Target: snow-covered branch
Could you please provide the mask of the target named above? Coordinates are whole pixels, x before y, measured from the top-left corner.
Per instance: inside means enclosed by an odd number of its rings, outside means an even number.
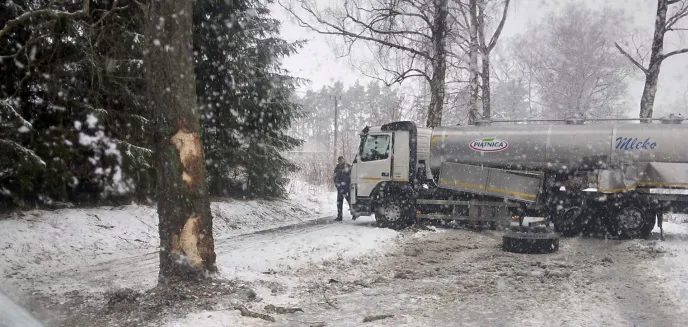
[[[15,53],[8,55],[0,55],[0,61],[3,59],[9,59],[14,58],[27,49],[32,45],[45,38],[52,36],[52,34],[45,34],[47,35],[42,35],[31,39],[18,49]]]
[[[9,113],[20,121],[25,126],[32,128],[32,124],[21,116],[12,105],[9,100],[5,99],[0,99],[0,107],[6,109]]]
[[[63,11],[52,9],[42,9],[26,12],[19,16],[8,21],[0,31],[0,39],[13,28],[35,17],[46,16],[53,18],[59,18],[70,19],[83,17],[87,17],[90,12],[90,0],[83,0],[82,10],[74,12]]]
[[[103,115],[108,115],[112,114],[118,116],[135,119],[139,121],[143,124],[147,124],[151,121],[149,119],[139,115],[121,112],[119,111],[109,111],[105,109],[101,108],[94,108],[89,105],[84,106],[90,109],[94,112]]]
[[[45,161],[32,150],[25,147],[13,141],[4,139],[0,139],[0,146],[8,147],[9,149],[25,155],[29,158],[43,166],[46,165]]]
[[[153,151],[150,149],[143,147],[137,146],[125,141],[119,140],[115,140],[115,143],[123,145],[130,149],[133,149],[138,152],[143,153],[147,155],[152,155]]]

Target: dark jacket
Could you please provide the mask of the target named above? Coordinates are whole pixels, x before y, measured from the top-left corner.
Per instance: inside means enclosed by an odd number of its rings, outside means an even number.
[[[337,164],[334,171],[334,180],[335,186],[339,189],[345,188],[349,188],[350,180],[350,176],[351,166],[345,163],[343,164]]]

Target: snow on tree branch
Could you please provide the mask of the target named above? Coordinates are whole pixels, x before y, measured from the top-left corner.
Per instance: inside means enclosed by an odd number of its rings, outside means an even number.
[[[139,115],[121,112],[119,111],[109,111],[105,109],[101,108],[94,108],[89,105],[84,106],[90,109],[94,112],[103,115],[113,115],[122,116],[128,118],[132,118],[137,120],[141,123],[143,124],[147,124],[151,121],[149,119]]]
[[[8,99],[0,99],[0,107],[6,109],[9,113],[20,121],[25,126],[32,128],[32,124],[21,116],[12,105]]]
[[[74,12],[63,11],[52,9],[42,9],[26,12],[19,16],[15,18],[8,21],[5,25],[0,31],[0,38],[6,34],[13,28],[35,17],[43,16],[47,16],[53,18],[63,18],[70,19],[83,17],[87,17],[90,12],[90,0],[83,0],[82,10]]]
[[[32,150],[25,147],[13,141],[4,139],[0,139],[0,146],[8,147],[9,149],[22,154],[28,157],[28,159],[32,159],[33,161],[38,163],[42,166],[46,165],[45,161]]]

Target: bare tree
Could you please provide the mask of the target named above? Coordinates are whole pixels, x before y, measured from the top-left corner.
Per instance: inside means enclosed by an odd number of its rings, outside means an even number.
[[[469,51],[469,70],[470,76],[469,87],[470,91],[469,106],[470,120],[474,121],[480,118],[480,114],[478,109],[479,91],[480,86],[479,81],[479,76],[480,74],[478,66],[479,47],[478,30],[480,23],[477,7],[477,0],[469,0],[469,13],[470,21],[468,24],[470,50]]]
[[[482,89],[483,119],[491,119],[491,110],[490,77],[490,53],[496,45],[506,21],[510,0],[504,0],[503,11],[498,25],[492,36],[490,37],[489,42],[486,42],[485,31],[486,4],[487,0],[478,0],[478,10],[477,31],[482,59],[482,70],[481,74],[482,82],[481,89]]]
[[[580,4],[573,4],[564,8],[563,12],[552,15],[543,22],[530,29],[513,43],[515,58],[525,69],[524,74],[531,78],[536,96],[530,98],[531,103],[536,104],[542,116],[549,118],[572,118],[578,116],[594,118],[616,116],[624,110],[627,88],[626,80],[630,73],[630,69],[623,59],[614,55],[616,51],[612,40],[621,36],[624,24],[619,13],[606,9],[602,11],[591,10]]]
[[[159,282],[166,283],[183,279],[193,279],[204,276],[206,272],[215,270],[215,257],[211,214],[205,175],[205,162],[200,137],[199,117],[196,100],[195,79],[192,52],[192,0],[171,1],[157,0],[151,2],[146,36],[149,48],[145,59],[148,99],[153,110],[156,124],[156,143],[155,148],[157,177],[160,248],[160,259]]]
[[[322,34],[341,37],[349,54],[356,41],[363,42],[373,54],[376,66],[361,70],[367,75],[382,80],[388,85],[399,83],[410,78],[422,77],[430,86],[431,99],[428,108],[427,126],[432,127],[442,125],[442,111],[445,95],[445,82],[447,66],[446,40],[448,31],[448,0],[399,0],[395,1],[373,0],[347,0],[341,7],[319,11],[314,1],[300,0],[298,9],[291,4],[281,5],[295,17],[300,25]],[[311,19],[316,22],[310,24]]]
[[[461,85],[465,83],[463,72],[467,71],[468,75],[467,86],[468,90],[460,88],[450,94],[455,96],[453,100],[454,106],[465,101],[467,107],[469,123],[484,118],[491,117],[490,102],[490,65],[489,54],[496,45],[505,23],[510,1],[506,0],[453,0],[450,9],[450,16],[453,24],[450,35],[451,44],[449,54],[451,73]],[[499,7],[499,17],[497,27],[490,38],[486,39],[486,30],[491,24],[493,13]],[[482,115],[479,109],[481,102],[483,107]],[[467,61],[467,67],[463,66]]]
[[[640,118],[652,118],[654,101],[656,93],[661,64],[666,59],[672,56],[684,53],[688,53],[688,48],[680,49],[666,53],[664,50],[664,39],[667,32],[682,30],[687,30],[687,27],[680,27],[676,24],[681,21],[685,21],[688,16],[688,0],[657,0],[657,8],[651,52],[647,69],[644,65],[641,57],[639,62],[616,42],[615,47],[638,68],[645,74],[645,83],[640,105]],[[649,122],[647,119],[642,122]]]

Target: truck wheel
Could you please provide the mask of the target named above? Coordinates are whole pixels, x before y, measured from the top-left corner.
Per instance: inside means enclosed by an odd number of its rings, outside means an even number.
[[[553,233],[537,233],[533,232],[525,233],[512,232],[503,235],[503,242],[502,247],[503,251],[517,253],[539,254],[546,253],[552,253],[558,251],[559,247],[559,238],[557,234]]]
[[[555,231],[566,237],[573,237],[578,235],[582,232],[583,228],[582,223],[582,218],[584,211],[581,207],[574,207],[568,208],[552,215],[552,220],[554,224]]]
[[[411,206],[407,201],[399,199],[389,199],[381,204],[377,209],[375,217],[376,221],[380,227],[395,229],[401,229],[406,227],[411,223],[412,217],[412,210]]]
[[[615,210],[613,215],[607,220],[609,225],[610,232],[614,235],[623,238],[647,238],[651,233],[655,225],[657,213],[653,210],[645,210],[633,205],[626,206],[621,206]]]

